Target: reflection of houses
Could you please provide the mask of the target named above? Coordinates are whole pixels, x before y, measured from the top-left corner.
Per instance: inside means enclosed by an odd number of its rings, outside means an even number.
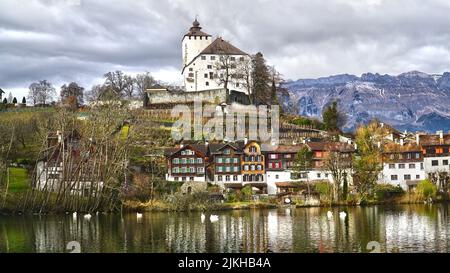
[[[184,145],[178,148],[166,150],[166,154],[168,166],[168,172],[165,178],[169,181],[178,181],[182,182],[189,181],[194,181],[205,182],[206,180],[205,170],[207,158],[207,145],[201,144],[190,144]]]
[[[99,168],[90,161],[93,161],[92,154],[96,152],[96,146],[91,144],[86,149],[82,150],[81,138],[80,134],[75,130],[68,133],[57,132],[49,134],[47,138],[47,148],[38,162],[36,166],[36,176],[34,180],[34,185],[37,189],[47,191],[68,191],[72,194],[82,194],[86,196],[93,194],[102,189],[103,182],[94,183],[93,179],[101,181],[101,177],[94,175],[94,168]]]
[[[425,179],[425,174],[422,155],[420,147],[415,144],[409,144],[405,145],[392,143],[384,146],[382,155],[383,165],[383,169],[381,173],[381,181],[396,186],[401,186],[404,190],[409,189],[418,184],[421,180]]]

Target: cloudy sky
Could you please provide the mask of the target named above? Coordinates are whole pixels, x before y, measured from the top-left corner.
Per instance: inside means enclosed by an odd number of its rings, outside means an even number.
[[[100,83],[103,73],[119,69],[131,74],[149,71],[158,79],[172,83],[181,83],[181,40],[197,14],[204,31],[214,36],[221,36],[248,53],[262,52],[270,64],[274,65],[287,79],[318,77],[344,73],[359,74],[366,72],[397,74],[412,70],[418,70],[429,73],[440,73],[450,70],[450,0],[347,0],[307,1],[233,0],[229,1],[141,0],[132,1],[110,0],[0,0],[0,87],[18,97],[26,94],[28,86],[35,81],[46,79],[58,87],[67,82],[76,81],[88,89],[94,84]]]

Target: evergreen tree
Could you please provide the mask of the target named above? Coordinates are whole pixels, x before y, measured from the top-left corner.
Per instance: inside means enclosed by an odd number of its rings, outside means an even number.
[[[7,99],[5,97],[3,100],[3,104],[7,104]]]
[[[22,104],[26,104],[26,99],[27,98],[23,97],[22,102]]]
[[[15,96],[12,101],[13,104],[17,104],[17,100]]]
[[[325,108],[325,109],[322,114],[324,126],[326,131],[332,132],[336,132],[340,130],[340,127],[344,125],[346,120],[345,115],[338,110],[338,106],[336,101],[335,100],[332,104]]]
[[[266,103],[267,105],[270,101],[270,88],[271,76],[265,60],[262,53],[258,52],[253,58],[252,63],[252,75],[253,85],[252,89],[253,101],[257,104],[261,104]]]

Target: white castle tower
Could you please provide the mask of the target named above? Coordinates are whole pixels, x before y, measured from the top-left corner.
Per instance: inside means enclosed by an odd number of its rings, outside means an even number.
[[[197,92],[202,91],[224,89],[223,82],[217,79],[223,78],[223,72],[218,71],[219,61],[226,57],[230,68],[227,72],[230,75],[227,88],[230,91],[235,91],[248,94],[248,88],[246,88],[244,77],[237,77],[237,72],[241,64],[248,63],[250,59],[249,55],[221,38],[217,38],[213,41],[211,36],[201,30],[200,23],[195,19],[192,26],[182,39],[182,54],[183,62],[182,74],[184,79],[185,89],[188,92]]]
[[[185,34],[182,40],[182,45],[183,67],[184,67],[190,63],[196,56],[200,54],[201,51],[211,44],[212,40],[212,36],[202,31],[199,23],[196,18],[193,24],[188,33]]]

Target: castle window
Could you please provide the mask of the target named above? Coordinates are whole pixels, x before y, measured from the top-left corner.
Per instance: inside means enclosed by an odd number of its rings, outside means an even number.
[[[212,72],[209,73],[209,78],[212,79],[214,78],[214,73]]]
[[[236,68],[236,64],[232,63],[234,64],[231,64],[231,68],[234,69]]]
[[[201,60],[206,60],[206,56],[201,56]]]
[[[192,66],[190,69],[189,67],[189,71],[193,71],[193,70]]]
[[[389,169],[395,169],[395,164],[389,164]]]
[[[204,78],[208,78],[208,74],[206,72],[204,75]]]
[[[432,160],[431,164],[432,162],[432,166],[438,166],[439,165],[438,160]]]
[[[211,56],[210,60],[211,59],[213,62],[215,60],[215,56]]]
[[[233,175],[233,181],[237,181],[238,179],[237,175]]]
[[[209,82],[204,83],[207,85],[205,86],[209,86]]]
[[[231,59],[230,57],[231,61],[235,61],[235,57],[231,57]]]
[[[236,83],[236,87],[239,87],[239,83]]]
[[[212,69],[212,65],[207,65],[207,69]]]
[[[395,181],[398,180],[398,176],[396,175],[391,175],[391,181]]]
[[[404,180],[411,180],[411,175],[409,174],[405,174],[404,176]]]
[[[230,181],[230,176],[228,175],[226,175],[226,181]]]
[[[411,163],[413,164],[409,164],[409,169],[415,169],[415,164]]]
[[[188,76],[190,77],[194,77],[194,73],[189,73]]]
[[[240,57],[239,59],[240,61],[244,61],[244,57]]]

